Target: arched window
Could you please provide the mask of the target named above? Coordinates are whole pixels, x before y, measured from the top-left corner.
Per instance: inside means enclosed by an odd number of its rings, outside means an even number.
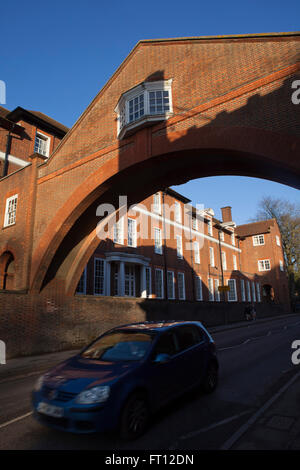
[[[7,251],[2,254],[0,258],[0,289],[9,290],[13,290],[14,288],[15,266],[15,262],[13,254],[11,252]]]

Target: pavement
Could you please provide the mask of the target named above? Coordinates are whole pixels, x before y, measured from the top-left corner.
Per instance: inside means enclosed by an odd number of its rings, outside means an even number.
[[[285,381],[281,386],[263,406],[253,414],[247,422],[231,436],[231,438],[222,446],[222,450],[300,450],[300,365],[295,365],[293,370],[285,377]],[[9,359],[5,365],[0,365],[0,388],[2,383],[16,380],[18,378],[33,376],[37,376],[57,364],[76,354],[78,350],[64,351],[34,356]],[[256,323],[271,322],[275,319],[286,318],[286,315],[273,318],[258,319],[254,322],[248,322],[244,321],[232,324],[208,328],[210,333],[214,333],[247,326]],[[299,313],[294,316],[299,318]]]

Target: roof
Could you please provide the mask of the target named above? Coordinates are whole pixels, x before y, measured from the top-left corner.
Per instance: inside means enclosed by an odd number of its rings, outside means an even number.
[[[149,330],[160,330],[167,329],[170,327],[177,325],[177,324],[196,323],[196,322],[191,321],[187,321],[165,320],[167,321],[161,320],[163,321],[149,321],[134,323],[123,325],[116,327],[109,331],[119,330],[118,329],[134,330],[134,331],[138,330],[142,331]]]
[[[0,107],[0,117],[7,117],[5,116],[11,112],[5,108],[1,106]]]
[[[50,127],[52,131],[55,130],[61,135],[65,135],[68,131],[70,129],[59,122],[51,118],[45,114],[38,111],[27,110],[19,106],[5,116],[11,121],[16,121],[21,119],[22,117],[28,120],[35,121],[43,122],[46,127]]]
[[[181,194],[170,188],[166,188],[165,191],[165,193],[185,203],[188,203],[192,201]]]
[[[235,231],[238,236],[243,237],[244,237],[261,234],[270,232],[270,227],[275,225],[276,221],[275,219],[267,219],[269,220],[265,220],[251,223],[237,226]]]

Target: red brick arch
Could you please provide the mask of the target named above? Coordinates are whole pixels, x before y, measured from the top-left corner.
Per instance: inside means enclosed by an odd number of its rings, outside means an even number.
[[[72,295],[75,290],[82,271],[99,242],[95,230],[98,220],[95,215],[95,208],[99,202],[111,202],[114,194],[126,194],[126,183],[130,188],[130,203],[137,203],[157,190],[170,185],[181,183],[190,179],[216,175],[240,175],[258,177],[276,181],[296,187],[299,183],[299,169],[300,141],[293,136],[285,135],[267,130],[234,126],[227,128],[218,126],[197,128],[193,126],[180,132],[165,132],[154,138],[152,129],[144,129],[135,135],[135,144],[105,163],[96,171],[88,176],[69,197],[50,222],[33,254],[31,285],[31,291],[40,291],[55,281],[63,292]],[[79,239],[72,241],[71,233]]]

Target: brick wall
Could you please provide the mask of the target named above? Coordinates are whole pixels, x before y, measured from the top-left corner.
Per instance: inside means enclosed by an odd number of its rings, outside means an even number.
[[[7,358],[58,351],[81,347],[111,327],[137,321],[170,319],[179,320],[200,320],[207,326],[213,326],[243,320],[244,306],[236,303],[229,303],[221,304],[201,302],[175,301],[168,302],[160,300],[125,299],[107,297],[93,298],[86,296],[62,297],[54,300],[41,295],[34,295],[0,292],[0,339],[6,342]],[[261,305],[256,305],[258,319],[260,318],[287,313],[282,305]]]

